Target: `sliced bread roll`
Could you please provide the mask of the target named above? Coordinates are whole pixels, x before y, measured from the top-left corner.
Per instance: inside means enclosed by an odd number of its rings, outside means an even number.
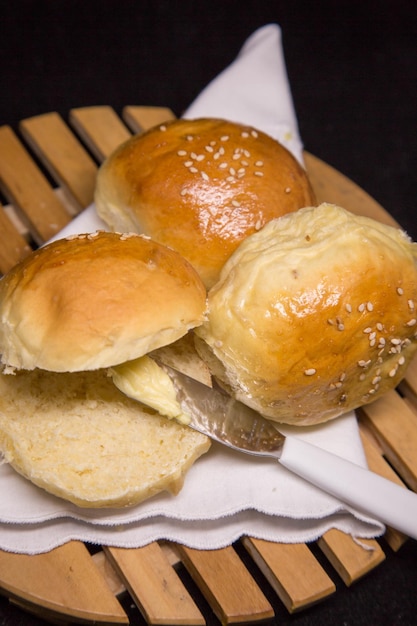
[[[81,507],[122,507],[134,505],[160,492],[166,491],[176,494],[181,489],[186,473],[197,458],[209,449],[210,442],[208,438],[129,399],[116,388],[105,370],[71,373],[53,373],[37,370],[0,376],[0,447],[6,460],[15,470],[38,486]]]

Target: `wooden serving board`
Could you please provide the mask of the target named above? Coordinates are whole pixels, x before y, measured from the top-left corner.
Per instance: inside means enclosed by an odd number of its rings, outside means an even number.
[[[217,618],[222,624],[241,623],[249,624],[274,617],[274,607],[283,605],[290,613],[301,610],[327,598],[336,592],[336,584],[350,585],[382,563],[386,555],[377,540],[356,541],[339,531],[332,529],[312,544],[285,545],[246,537],[234,545],[220,550],[202,551],[158,541],[139,549],[92,546],[72,541],[46,554],[31,556],[0,552],[0,592],[25,610],[41,616],[46,620],[94,624],[205,624]],[[98,165],[115,147],[131,135],[175,117],[168,108],[126,106],[120,118],[111,107],[100,106],[71,110],[67,121],[54,112],[24,120],[18,128],[0,127],[0,191],[3,196],[0,206],[0,274],[4,272],[57,232],[92,201]],[[402,386],[360,411],[360,428],[370,469],[417,491],[417,363],[415,359]],[[311,154],[305,152],[305,163],[319,202],[328,201],[389,224],[396,224],[390,215],[366,193],[347,178]],[[398,550],[407,538],[389,527],[384,538],[392,550]]]

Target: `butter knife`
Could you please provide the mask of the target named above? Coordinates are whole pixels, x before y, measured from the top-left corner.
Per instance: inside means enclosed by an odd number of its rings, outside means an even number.
[[[231,397],[218,387],[209,387],[165,365],[159,364],[169,376],[175,388],[177,399],[185,416],[186,422],[190,427],[231,448],[248,454],[272,458],[291,471],[360,512],[402,532],[412,538],[417,539],[417,494],[407,488],[396,484],[356,464],[308,443],[294,436],[285,436],[276,428],[274,424],[249,407]]]

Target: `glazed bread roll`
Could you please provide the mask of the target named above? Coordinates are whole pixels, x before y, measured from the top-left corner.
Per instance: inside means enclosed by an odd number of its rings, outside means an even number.
[[[184,361],[188,371],[204,379],[205,371],[189,348],[188,330],[202,322],[206,308],[206,289],[194,268],[176,252],[141,235],[98,232],[93,234],[75,236],[48,244],[14,267],[0,282],[0,347],[3,370],[0,376],[0,452],[15,470],[43,489],[83,507],[115,507],[130,506],[165,490],[175,493],[181,488],[186,473],[195,460],[210,448],[209,439],[127,397],[117,389],[110,375],[111,368],[158,350],[166,350],[160,355],[180,364]],[[152,384],[158,389],[158,381],[151,380]]]
[[[188,468],[211,447],[208,438],[172,420],[165,418],[129,399],[116,388],[104,370],[68,374],[47,372],[38,369],[31,371],[19,371],[14,375],[0,375],[0,448],[6,461],[18,472],[37,486],[80,507],[123,507],[135,505],[163,490],[177,494],[182,487]]]
[[[176,252],[139,235],[98,232],[90,235],[81,235],[53,242],[40,249],[14,267],[0,282],[0,350],[2,363],[15,368],[30,370],[37,368],[59,372],[69,372],[102,368],[134,359],[180,338],[190,329],[202,322],[206,305],[206,290],[196,271]]]
[[[314,195],[305,171],[289,151],[272,138],[254,128],[218,119],[203,119],[191,120],[179,119],[133,137],[117,149],[101,166],[96,182],[95,201],[98,214],[112,230],[123,232],[130,231],[144,233],[153,239],[178,251],[196,268],[208,288],[214,284],[225,261],[246,236],[255,232],[271,219],[314,203]]]
[[[272,221],[261,230],[244,241],[224,266],[219,282],[210,290],[208,297],[208,319],[196,331],[198,349],[222,384],[236,397],[274,421],[298,425],[309,425],[323,422],[375,399],[399,383],[417,347],[417,246],[403,232],[365,217],[359,217],[333,205],[325,204],[315,208],[307,208]]]

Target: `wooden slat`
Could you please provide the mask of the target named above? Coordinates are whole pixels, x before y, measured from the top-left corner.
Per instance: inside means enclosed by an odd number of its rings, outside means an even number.
[[[18,212],[22,222],[26,225],[37,244],[43,243],[62,229],[71,220],[70,216],[58,199],[45,177],[29,155],[10,126],[2,126],[0,130],[0,183],[5,195],[10,201]]]
[[[216,615],[222,624],[241,623],[251,623],[261,620],[273,618],[274,613],[272,607],[261,590],[232,547],[214,550],[196,550],[179,545],[179,551],[184,564],[202,592]]]
[[[171,109],[164,107],[131,106],[126,106],[123,110],[122,116],[133,132],[137,133],[145,131],[159,124],[175,119],[175,116]]]
[[[70,194],[81,210],[90,204],[93,199],[97,168],[96,164],[59,115],[54,112],[23,120],[20,124],[20,130],[28,143],[36,153],[50,173],[54,180]]]
[[[108,106],[97,106],[95,107],[87,107],[70,110],[69,118],[70,122],[84,142],[95,156],[100,163],[115,150],[116,147],[131,137],[131,133],[119,118],[114,109]]]
[[[142,548],[136,549],[105,548],[106,553],[147,622],[152,625],[161,624],[201,625],[205,623],[204,618],[158,544],[152,543]]]
[[[417,490],[417,415],[395,390],[391,390],[379,399],[361,409],[361,418],[370,429],[383,450],[386,457],[409,487],[415,491]]]
[[[361,578],[385,560],[385,555],[377,541],[372,539],[361,539],[357,541],[353,540],[351,536],[344,533],[336,529],[329,530],[317,541],[320,548],[347,586]]]
[[[408,368],[406,377],[399,386],[400,391],[404,395],[408,402],[413,408],[417,415],[417,356],[415,356]]]
[[[0,586],[3,592],[18,600],[21,605],[25,606],[30,610],[36,607],[36,612],[48,619],[69,617],[74,620],[110,624],[128,624],[128,617],[100,574],[84,544],[74,541],[66,544],[45,554],[31,556],[16,554],[0,551]]]
[[[0,274],[4,274],[20,260],[26,257],[32,250],[25,238],[20,234],[6,214],[1,204],[0,205],[0,231],[2,239],[0,247]]]
[[[290,544],[274,543],[252,538],[244,538],[243,544],[255,562],[290,613],[303,609],[324,599],[336,591],[335,585],[314,556],[309,548],[304,544]]]
[[[382,451],[364,426],[360,423],[360,432],[362,442],[366,456],[369,469],[374,472],[393,482],[405,487],[404,483],[388,463],[384,459]],[[384,537],[387,542],[394,551],[398,551],[400,547],[404,544],[407,538],[403,533],[393,528],[387,527]]]
[[[398,226],[398,224],[387,211],[361,188],[341,173],[323,161],[307,152],[304,152],[304,159],[307,172],[316,195],[317,203],[326,202],[334,203],[356,214],[371,217],[389,225]]]

